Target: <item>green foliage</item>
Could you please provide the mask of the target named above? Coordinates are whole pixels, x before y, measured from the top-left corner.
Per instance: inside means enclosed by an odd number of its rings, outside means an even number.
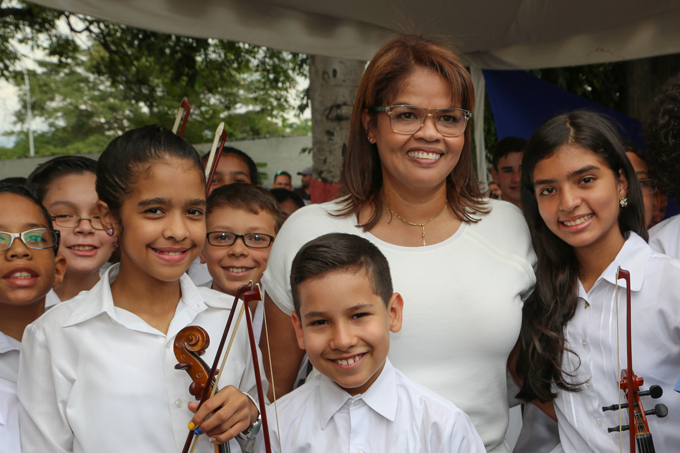
[[[177,36],[145,31],[84,16],[38,8],[16,1],[11,2],[24,11],[29,11],[53,28],[44,27],[28,32],[29,25],[0,26],[0,39],[25,39],[26,33],[33,33],[34,42],[54,58],[37,62],[41,69],[30,72],[33,117],[42,120],[48,127],[48,132],[35,134],[36,155],[46,155],[57,149],[84,150],[108,141],[126,130],[151,123],[172,127],[181,99],[187,96],[192,104],[191,116],[183,135],[191,143],[212,141],[215,128],[223,121],[229,138],[240,138],[292,134],[297,135],[312,129],[304,121],[289,123],[284,116],[293,110],[306,108],[307,102],[304,91],[298,89],[298,79],[307,76],[307,56],[239,43]],[[18,58],[0,54],[7,67],[1,74],[17,87],[23,87],[23,73],[13,68]],[[20,137],[12,154],[24,155],[25,141]],[[16,114],[18,125],[26,116],[25,98]],[[61,35],[54,26],[59,20],[68,25],[69,32]],[[9,15],[6,1],[0,0],[0,14]],[[76,39],[89,44],[81,49],[75,43]]]

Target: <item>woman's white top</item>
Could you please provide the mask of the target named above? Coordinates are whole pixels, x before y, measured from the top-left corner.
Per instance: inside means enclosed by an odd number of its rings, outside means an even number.
[[[676,215],[661,222],[649,230],[649,245],[656,251],[670,256],[676,259],[680,259],[680,215]]]
[[[653,416],[647,417],[656,452],[680,451],[680,395],[673,390],[680,368],[680,292],[677,285],[680,280],[680,262],[653,251],[645,241],[633,232],[617,256],[587,294],[579,281],[579,301],[574,317],[566,324],[565,333],[568,347],[577,354],[564,354],[562,365],[565,370],[576,374],[571,382],[583,383],[577,393],[559,391],[555,403],[562,447],[566,453],[603,453],[620,451],[619,433],[607,433],[607,428],[619,425],[619,411],[603,412],[601,407],[619,403],[617,355],[622,368],[627,367],[626,330],[626,293],[624,280],[619,280],[618,303],[616,296],[616,274],[618,266],[630,272],[631,278],[632,341],[633,347],[633,371],[644,379],[643,391],[656,384],[662,387],[664,394],[658,401],[645,396],[641,398],[643,407],[648,410],[661,402],[668,407],[669,415],[663,419]],[[623,432],[624,452],[629,452],[629,432]],[[617,304],[620,335],[619,348],[617,352]],[[627,410],[623,412],[622,423],[628,425]]]
[[[521,324],[523,300],[536,280],[532,267],[535,258],[527,225],[519,209],[507,202],[490,200],[491,212],[473,224],[463,223],[451,237],[442,243],[420,247],[403,247],[387,243],[356,227],[356,216],[341,217],[331,216],[340,206],[337,202],[309,206],[293,214],[285,223],[274,242],[267,269],[262,280],[265,289],[283,312],[291,314],[294,308],[289,283],[291,264],[296,253],[305,243],[326,233],[337,232],[351,233],[366,238],[380,249],[389,262],[394,289],[404,297],[404,316],[401,332],[392,335],[389,357],[394,366],[415,382],[452,401],[469,416],[489,452],[510,452],[504,439],[508,423],[508,408],[506,378],[507,359],[518,338]]]
[[[186,403],[196,400],[188,393],[191,379],[185,371],[174,369],[177,362],[173,349],[173,342],[178,332],[188,325],[199,325],[207,331],[212,341],[203,359],[211,366],[234,299],[205,288],[197,288],[186,274],[180,278],[181,297],[166,335],[128,311],[114,306],[109,284],[116,278],[119,266],[115,264],[92,289],[54,307],[25,329],[20,364],[18,394],[21,405],[20,417],[22,444],[25,451],[34,452],[172,452],[181,451],[188,433],[187,426],[192,417]],[[240,325],[219,386],[232,385],[256,397],[253,368],[244,319]],[[213,452],[213,446],[202,436],[197,452]],[[231,451],[240,451],[238,442],[230,441]]]
[[[277,404],[268,406],[269,428],[273,453],[342,452],[386,452],[461,453],[486,453],[484,446],[468,417],[452,403],[431,391],[414,383],[393,367],[388,358],[385,366],[377,378],[365,393],[351,396],[325,375],[318,375],[301,387],[277,400]],[[265,453],[263,435],[256,440],[255,453]]]

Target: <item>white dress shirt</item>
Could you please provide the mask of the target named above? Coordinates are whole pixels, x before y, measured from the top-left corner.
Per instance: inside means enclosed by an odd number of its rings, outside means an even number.
[[[18,400],[16,394],[16,386],[19,363],[19,356],[21,343],[6,335],[0,332],[0,453],[21,453],[19,430],[18,409]]]
[[[468,417],[451,402],[409,380],[387,361],[381,374],[364,394],[351,396],[326,376],[319,375],[289,394],[269,406],[267,412],[273,452],[300,453],[340,452],[359,453],[433,452],[486,453],[484,445]],[[257,439],[255,452],[265,452],[262,433]],[[280,450],[276,411],[281,435]]]
[[[655,250],[670,256],[676,259],[680,259],[680,215],[676,215],[661,222],[649,230],[649,245]]]
[[[26,328],[20,362],[18,394],[21,403],[20,414],[22,444],[27,452],[180,452],[188,433],[187,426],[192,416],[186,404],[195,400],[188,390],[191,380],[186,372],[174,369],[177,362],[173,349],[174,338],[181,329],[189,325],[201,325],[213,339],[203,359],[211,365],[230,310],[232,299],[212,290],[196,287],[187,275],[180,277],[181,297],[166,335],[154,329],[139,317],[114,305],[110,287],[118,272],[118,265],[114,265],[93,289],[55,306]],[[246,323],[242,321],[221,379],[220,388],[230,384],[255,396],[255,381],[246,330]],[[196,452],[212,452],[213,448],[204,435]],[[238,442],[230,441],[232,452],[240,451]]]
[[[577,354],[564,353],[562,366],[565,371],[576,373],[571,382],[583,383],[577,393],[559,391],[555,403],[562,447],[566,453],[603,453],[620,451],[619,433],[607,433],[607,428],[620,425],[618,411],[603,412],[601,407],[613,405],[619,401],[617,354],[623,369],[627,366],[626,333],[626,300],[625,281],[619,280],[618,303],[619,311],[620,347],[617,352],[616,275],[618,265],[631,273],[631,304],[632,316],[633,371],[644,380],[643,391],[654,385],[660,385],[665,392],[659,400],[641,397],[643,407],[648,410],[659,402],[668,406],[669,414],[666,418],[647,416],[656,452],[680,451],[680,395],[672,390],[680,369],[680,293],[677,286],[680,281],[680,262],[653,251],[646,242],[633,232],[615,259],[587,293],[579,281],[579,302],[574,316],[565,327],[566,346]],[[623,432],[623,452],[629,452],[629,432]],[[627,410],[623,412],[622,421],[624,425],[628,424]]]

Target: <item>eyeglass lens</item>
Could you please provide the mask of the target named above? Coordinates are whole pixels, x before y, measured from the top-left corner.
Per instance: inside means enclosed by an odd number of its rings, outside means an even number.
[[[390,117],[393,130],[398,133],[411,134],[416,132],[423,124],[428,114],[427,109],[410,106],[404,106],[399,105],[391,107],[391,113]],[[432,112],[437,130],[443,135],[457,136],[464,132],[468,119],[465,111],[454,109],[437,109]]]
[[[0,252],[9,249],[12,245],[15,238],[21,238],[21,239],[27,247],[34,249],[47,249],[55,246],[57,242],[57,235],[53,230],[45,229],[37,229],[33,230],[29,230],[22,233],[14,233],[0,232]]]
[[[244,235],[240,235],[229,232],[213,232],[208,234],[208,242],[214,246],[230,246],[234,244],[236,240],[240,237],[246,246],[252,248],[266,248],[271,244],[272,238],[268,235],[257,233],[249,233]]]
[[[99,216],[93,216],[89,217],[85,216],[77,216],[73,214],[64,213],[60,213],[52,216],[53,221],[57,225],[61,227],[68,228],[74,228],[78,226],[82,220],[88,220],[90,223],[93,229],[103,230],[104,229],[103,225]]]

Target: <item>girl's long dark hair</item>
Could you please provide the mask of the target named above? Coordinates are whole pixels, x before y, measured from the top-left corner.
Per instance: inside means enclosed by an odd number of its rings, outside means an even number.
[[[532,136],[524,153],[522,164],[522,207],[532,235],[533,244],[538,258],[536,272],[537,282],[534,291],[524,305],[517,372],[523,379],[523,385],[517,397],[527,400],[549,401],[555,398],[551,385],[567,391],[578,391],[578,383],[566,379],[571,376],[561,367],[564,353],[574,353],[569,350],[563,332],[567,323],[574,316],[578,300],[579,263],[572,247],[552,233],[541,217],[534,191],[533,180],[534,169],[539,162],[554,155],[561,146],[568,144],[590,150],[608,166],[617,178],[622,174],[628,182],[627,207],[620,209],[618,219],[620,229],[625,238],[631,230],[647,240],[648,238],[644,220],[644,207],[640,184],[622,146],[620,138],[616,130],[608,120],[595,113],[587,111],[577,111],[553,118],[540,127]]]

